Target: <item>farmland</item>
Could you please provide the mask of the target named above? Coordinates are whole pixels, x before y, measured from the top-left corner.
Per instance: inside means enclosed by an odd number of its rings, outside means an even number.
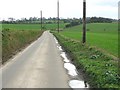
[[[91,46],[93,46],[101,50],[102,51],[112,55],[116,57],[117,55],[118,57],[118,40],[117,23],[89,23],[91,24],[87,24],[87,44]],[[66,37],[77,40],[77,41],[81,41],[82,39],[82,25],[78,25],[80,26],[76,26],[69,28],[64,29],[60,34],[64,35]],[[40,24],[2,24],[2,28],[3,30],[7,29],[14,30],[38,30],[36,31],[40,30]],[[43,24],[44,27],[48,30],[55,30],[57,28],[57,24]],[[64,28],[65,26],[65,25],[63,22],[61,25],[60,23],[60,28]]]
[[[92,87],[103,88],[115,88],[119,87],[118,84],[119,79],[120,79],[118,75],[118,61],[116,61],[114,57],[117,57],[118,55],[118,28],[117,23],[89,23],[91,24],[87,24],[87,41],[86,45],[84,45],[81,43],[82,37],[82,25],[72,27],[64,29],[63,31],[59,33],[60,34],[54,32],[54,34],[57,38],[64,49],[68,54],[70,57],[72,61],[76,65],[78,69],[82,69],[83,73],[85,73],[85,77],[83,78],[90,77],[86,79]]]
[[[120,78],[117,72],[118,72],[118,62],[112,57],[111,56],[117,57],[118,55],[118,34],[117,29],[118,31],[117,24],[118,23],[89,23],[91,24],[87,24],[87,41],[86,45],[81,44],[82,36],[82,25],[75,26],[73,27],[63,29],[59,34],[54,32],[54,34],[57,38],[59,42],[70,57],[73,63],[77,66],[78,70],[81,69],[85,75],[86,80],[90,85],[91,87],[104,88],[117,88],[119,87],[118,82]],[[2,36],[3,36],[2,40],[3,40],[2,46],[3,44],[2,50],[3,48],[3,53],[2,57],[4,62],[13,54],[14,54],[19,50],[29,43],[37,38],[41,35],[43,31],[40,31],[40,25],[38,24],[3,24],[2,29],[3,27],[3,31]],[[46,27],[46,30],[56,30],[57,26],[56,24],[47,24],[43,26]],[[65,26],[65,24],[60,24],[60,28],[64,28]]]
[[[114,57],[114,56],[117,57],[118,53],[118,41],[117,36],[118,38],[117,28],[117,24],[115,23],[94,23],[90,24],[87,24],[87,42],[84,46],[81,42],[82,34],[82,25],[69,28],[66,29],[58,34],[59,33],[53,32],[56,37],[64,49],[70,57],[73,63],[77,66],[78,70],[80,70],[84,73],[84,77],[91,87],[98,88],[117,88],[119,87],[118,82],[120,79],[119,75],[118,74],[118,62]],[[89,78],[86,78],[87,77]]]
[[[100,49],[101,49],[101,50],[114,55],[117,56],[118,56],[118,30],[117,32],[118,28],[117,23],[90,23],[92,24],[87,24],[87,44],[91,46],[94,46]],[[82,25],[78,25],[80,26],[77,26],[65,29],[62,33],[61,31],[61,34],[72,39],[74,39],[80,41],[82,40]]]
[[[119,40],[120,37],[119,32],[119,24],[120,18],[118,13],[120,9],[120,0],[97,0],[73,0],[67,1],[57,0],[40,0],[34,1],[36,0],[16,1],[12,2],[12,0],[8,0],[6,5],[5,0],[1,1],[1,7],[3,12],[0,18],[0,25],[1,41],[0,45],[1,49],[0,58],[0,70],[2,71],[0,75],[0,80],[2,84],[0,88],[52,88],[64,88],[72,90],[76,89],[81,90],[81,89],[86,90],[100,89],[101,90],[120,90],[120,67],[119,63],[120,59]]]
[[[12,30],[40,30],[41,29],[41,25],[39,24],[2,24],[2,28],[4,29],[8,28]],[[43,24],[43,26],[45,30],[56,29],[57,28],[57,24]],[[63,23],[64,24],[60,24],[60,28],[63,28],[65,24]]]
[[[32,41],[38,38],[38,36],[40,36],[41,35],[43,31],[41,31],[41,25],[39,24],[2,24],[2,31],[3,29],[2,34],[3,38],[2,39],[3,45],[2,50],[3,48],[3,56],[2,54],[3,62],[4,62],[10,57],[17,51],[22,48],[26,45],[30,43]],[[50,29],[52,30],[57,28],[57,25],[55,24],[43,24],[43,28],[44,26],[43,30],[50,30]],[[64,26],[64,24],[60,24],[60,28],[63,28]]]

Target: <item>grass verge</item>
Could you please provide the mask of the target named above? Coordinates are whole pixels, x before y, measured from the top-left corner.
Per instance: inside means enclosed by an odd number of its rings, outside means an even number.
[[[107,55],[99,50],[98,51],[95,47],[87,46],[89,45],[84,45],[81,43],[74,40],[72,40],[69,38],[67,38],[60,34],[54,32],[53,34],[55,35],[59,42],[63,47],[66,52],[68,53],[72,60],[76,65],[78,69],[82,69],[82,70],[88,78],[86,79],[92,88],[120,88],[119,84],[120,78],[119,74],[118,73],[118,61],[113,59],[113,58]]]
[[[43,31],[37,30],[29,30],[31,31],[25,30],[16,30],[4,29],[6,30],[2,30],[2,64],[8,60],[13,54],[17,54],[15,53],[20,50],[22,48],[29,44],[36,39],[41,35],[42,35]]]

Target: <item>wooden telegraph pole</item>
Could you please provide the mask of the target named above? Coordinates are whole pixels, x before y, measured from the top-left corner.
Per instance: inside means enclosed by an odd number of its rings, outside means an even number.
[[[42,29],[42,10],[40,11],[41,17],[41,31]]]
[[[86,0],[83,0],[83,32],[82,43],[86,43]]]
[[[58,22],[58,34],[59,32],[59,0],[58,0],[57,5],[57,15],[58,17],[57,16]]]

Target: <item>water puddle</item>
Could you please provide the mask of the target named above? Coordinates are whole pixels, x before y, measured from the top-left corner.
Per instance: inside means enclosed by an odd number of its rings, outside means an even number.
[[[57,47],[60,51],[64,51],[63,50],[61,46],[57,46]]]
[[[60,46],[57,48],[61,51],[62,51],[62,47]]]
[[[64,63],[64,68],[68,70],[68,74],[72,76],[77,76],[78,75],[76,71],[76,68],[73,64],[69,63]]]
[[[80,75],[77,75],[80,73],[78,73],[76,68],[74,64],[73,66],[72,62],[71,64],[70,61],[67,56],[65,52],[62,51],[64,51],[60,45],[59,45],[58,41],[54,36],[54,39],[57,45],[58,50],[59,49],[61,54],[59,55],[63,58],[64,64],[64,68],[69,72],[67,73],[71,76],[71,80],[69,82],[69,86],[74,89],[74,88],[78,89],[77,88],[89,88],[89,85],[84,81],[82,77],[84,76]],[[86,89],[84,89],[84,90],[85,90]]]
[[[58,44],[58,40],[54,37],[55,42]]]
[[[72,88],[89,88],[89,85],[83,81],[77,80],[70,80],[69,82],[69,86]]]
[[[67,57],[65,53],[66,52],[61,52],[60,56],[61,55],[62,58],[63,56],[63,61],[66,63],[70,62]]]

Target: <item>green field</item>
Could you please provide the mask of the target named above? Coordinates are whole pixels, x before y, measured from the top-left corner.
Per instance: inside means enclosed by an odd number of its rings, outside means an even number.
[[[87,24],[87,44],[91,45],[89,46],[94,46],[102,50],[103,51],[104,51],[115,56],[118,56],[118,24],[116,23],[90,23],[92,24]],[[67,37],[80,41],[82,40],[82,25],[78,25],[80,26],[77,26],[65,29],[64,31],[60,32],[61,34]]]
[[[118,28],[118,24],[116,23],[89,23],[91,24],[87,24],[87,44],[91,46],[94,46],[112,55],[117,56],[118,56],[118,30],[117,32]],[[10,28],[8,29],[12,30],[40,30],[41,26],[40,24],[2,24],[2,28],[3,30],[6,29]],[[78,25],[80,26],[77,26],[69,28],[63,29],[65,30],[61,32],[59,32],[63,35],[70,38],[80,41],[82,40],[82,25]],[[49,29],[54,30],[57,28],[57,24],[43,24],[43,26],[44,26],[46,30],[51,30]],[[64,28],[65,26],[65,25],[63,22],[61,25],[60,23],[60,28]]]
[[[3,63],[8,60],[10,56],[20,49],[23,48],[23,47],[36,39],[41,35],[43,31],[41,31],[41,29],[41,25],[39,24],[2,24],[2,45],[3,45],[2,47],[3,51],[2,55]],[[43,24],[44,29],[42,29],[43,30],[55,30],[57,28],[57,24]],[[66,24],[60,24],[60,28],[64,28],[64,25]],[[28,31],[29,30],[31,31]]]
[[[8,30],[8,28],[12,30],[40,30],[41,29],[41,25],[39,24],[2,24],[2,28],[5,29],[7,28]],[[57,24],[43,24],[43,27],[46,27],[44,28],[45,30],[56,29],[57,28]],[[60,28],[64,28],[64,24],[60,24]]]
[[[118,57],[118,27],[117,23],[89,23],[91,24],[87,24],[87,41],[85,45],[84,45],[81,43],[82,39],[82,25],[77,26],[69,28],[67,28],[60,32],[61,33],[53,32],[53,33],[56,37],[61,45],[67,53],[72,61],[76,66],[78,70],[82,70],[84,74],[84,77],[91,87],[96,88],[117,88],[119,87],[118,82],[120,79],[119,75],[118,74],[118,62],[116,57]]]
[[[117,88],[119,87],[118,82],[120,79],[119,75],[118,74],[118,61],[108,55],[106,55],[106,53],[114,56],[118,56],[118,34],[117,29],[118,31],[118,27],[117,23],[90,23],[92,24],[87,24],[87,44],[85,45],[75,41],[80,41],[81,43],[82,37],[82,25],[77,26],[69,28],[63,29],[59,34],[54,32],[54,34],[57,38],[60,44],[69,55],[72,61],[73,62],[74,62],[78,69],[82,69],[85,74],[88,78],[86,79],[88,83],[89,83],[91,87],[104,88]],[[8,60],[11,55],[15,54],[16,52],[22,48],[27,45],[31,42],[36,39],[41,35],[43,31],[40,31],[40,27],[42,27],[38,24],[3,24],[2,27],[2,43],[2,50],[3,48],[2,57],[4,62]],[[47,24],[43,26],[46,27],[46,30],[52,30],[57,28],[57,24]],[[65,24],[60,24],[60,28],[64,28]],[[103,51],[105,52],[101,52],[101,50]],[[95,46],[93,47],[90,46]]]
[[[72,62],[73,63],[74,63],[77,68],[77,70],[80,70],[80,74],[82,72],[84,78],[89,84],[91,88],[111,88],[111,89],[108,90],[113,90],[112,88],[119,88],[119,84],[118,83],[120,79],[120,77],[118,71],[118,61],[116,60],[112,57],[103,52],[102,52],[96,48],[86,45],[86,44],[84,45],[81,43],[75,40],[73,40],[70,38],[68,38],[63,35],[56,32],[52,32],[58,40],[60,44],[64,49],[69,56]]]

